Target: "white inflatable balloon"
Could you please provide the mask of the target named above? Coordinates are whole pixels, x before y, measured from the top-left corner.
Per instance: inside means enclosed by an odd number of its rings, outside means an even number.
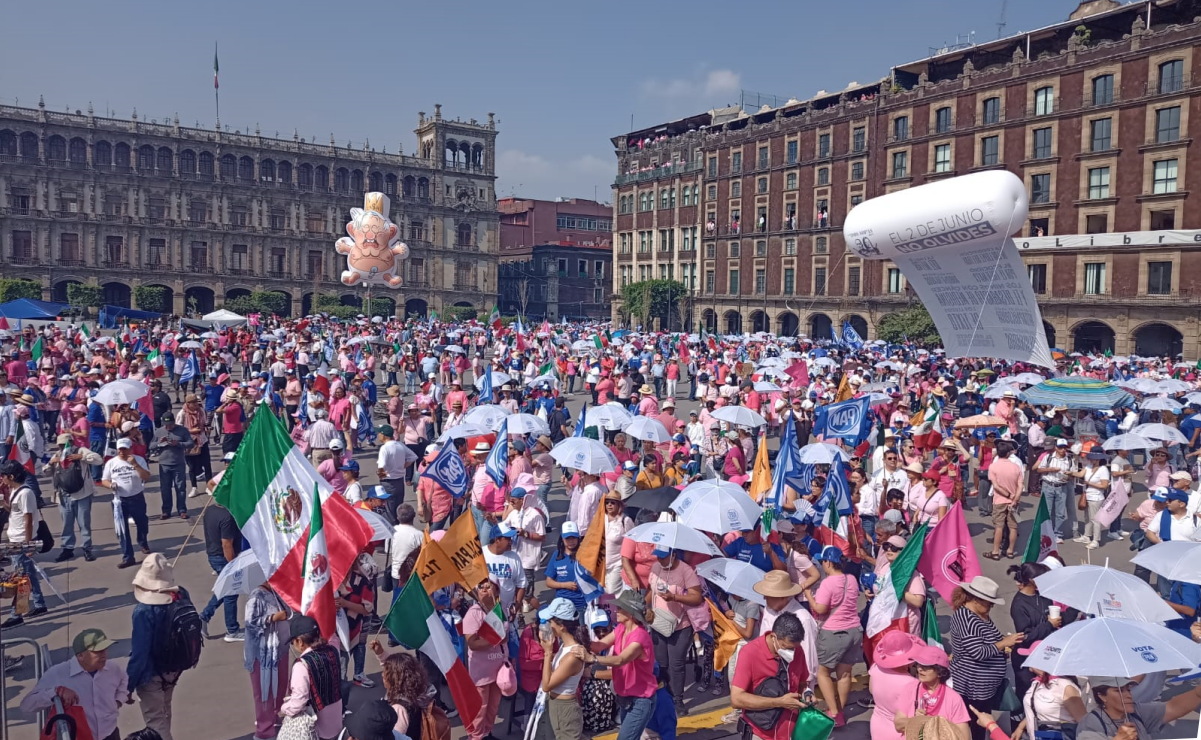
[[[888,194],[859,204],[847,216],[843,234],[849,250],[865,259],[893,259],[934,318],[948,355],[955,357],[994,357],[1055,367],[1046,340],[1040,312],[1020,256],[1010,236],[1021,229],[1028,215],[1028,201],[1022,181],[1010,172],[997,170],[971,174]]]

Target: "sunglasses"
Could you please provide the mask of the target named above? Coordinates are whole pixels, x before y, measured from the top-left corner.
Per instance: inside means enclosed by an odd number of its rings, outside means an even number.
[[[886,552],[900,552],[902,548],[886,543],[881,546],[882,550]]]

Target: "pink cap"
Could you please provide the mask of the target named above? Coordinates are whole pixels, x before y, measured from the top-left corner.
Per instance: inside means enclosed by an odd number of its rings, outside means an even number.
[[[928,645],[918,647],[911,652],[909,656],[915,664],[926,666],[940,666],[944,668],[949,668],[949,661],[946,652],[939,647]]]

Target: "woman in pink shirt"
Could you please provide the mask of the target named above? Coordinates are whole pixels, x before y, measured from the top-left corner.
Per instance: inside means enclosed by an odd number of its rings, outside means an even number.
[[[329,420],[335,427],[338,431],[342,432],[350,428],[349,419],[350,402],[346,395],[345,386],[339,385],[332,392],[332,398],[329,404]]]
[[[1146,485],[1148,489],[1154,491],[1157,487],[1170,487],[1170,478],[1173,468],[1169,461],[1168,451],[1163,448],[1152,449],[1150,461],[1146,464]]]
[[[875,705],[870,722],[870,737],[874,740],[903,740],[904,736],[895,729],[895,717],[898,712],[911,712],[919,681],[909,673],[912,662],[911,654],[921,644],[915,635],[895,630],[883,633],[875,650],[873,663],[869,671],[869,683],[872,699]]]
[[[816,592],[809,589],[804,592],[814,616],[822,623],[817,638],[818,684],[827,706],[835,720],[836,728],[846,724],[844,711],[851,683],[851,667],[863,658],[862,649],[863,634],[857,610],[858,596],[858,582],[854,576],[843,573],[843,553],[838,547],[826,546],[816,558],[821,563],[825,575]]]
[[[913,664],[911,671],[919,682],[908,701],[908,706],[897,709],[894,719],[894,728],[903,735],[910,721],[916,717],[942,717],[956,726],[958,736],[964,737],[968,736],[970,717],[965,703],[960,695],[946,683],[950,676],[948,656],[941,647],[924,645],[914,649],[910,654]]]

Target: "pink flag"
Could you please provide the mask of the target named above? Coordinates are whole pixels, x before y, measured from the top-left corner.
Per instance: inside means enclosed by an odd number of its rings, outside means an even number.
[[[969,581],[982,573],[977,554],[974,548],[964,515],[961,503],[955,503],[927,537],[917,569],[928,585],[934,588],[945,600],[950,601],[953,589],[961,583]]]
[[[808,374],[807,365],[804,361],[799,361],[785,370],[786,374],[793,379],[795,385],[807,387],[810,383]]]

